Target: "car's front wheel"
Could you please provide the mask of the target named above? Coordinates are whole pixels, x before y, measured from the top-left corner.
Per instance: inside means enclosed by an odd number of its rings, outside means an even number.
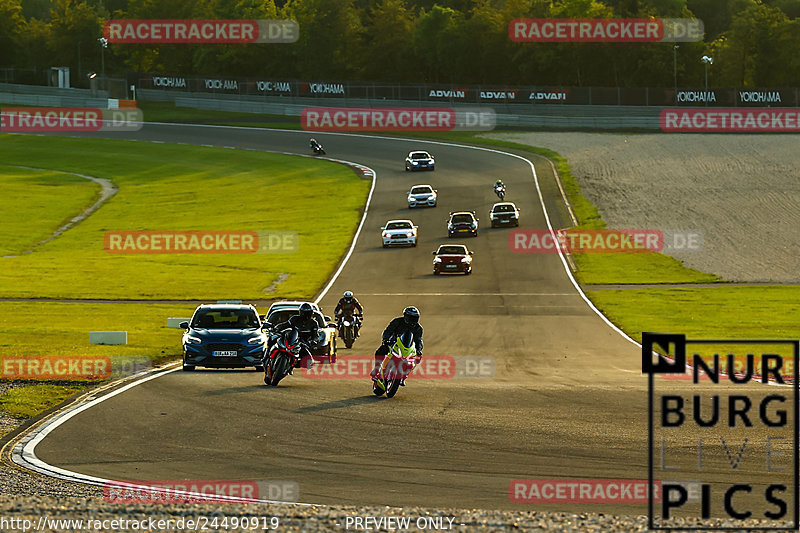
[[[193,365],[188,365],[184,364],[182,367],[182,370],[185,371],[193,371],[195,370],[195,366]]]
[[[254,367],[257,372],[264,372],[264,366],[258,365]]]

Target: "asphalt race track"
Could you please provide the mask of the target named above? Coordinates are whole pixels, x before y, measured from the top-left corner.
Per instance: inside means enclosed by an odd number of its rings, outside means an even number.
[[[486,150],[362,136],[315,134],[331,157],[362,163],[377,171],[377,182],[365,225],[347,265],[320,304],[329,314],[343,290],[353,290],[365,306],[366,323],[352,351],[340,347],[340,359],[373,353],[384,325],[408,304],[420,307],[425,334],[425,356],[482,356],[494,362],[494,376],[413,379],[391,400],[374,398],[368,379],[312,379],[297,372],[275,388],[264,387],[263,374],[248,370],[173,372],[135,387],[77,415],[48,435],[36,448],[37,457],[48,463],[75,472],[116,480],[291,480],[299,483],[300,501],[319,504],[406,505],[446,508],[530,509],[531,505],[511,502],[507,488],[517,478],[647,478],[647,396],[639,348],[614,330],[594,312],[573,285],[558,254],[518,254],[509,250],[508,229],[489,229],[488,210],[496,199],[490,185],[500,176],[507,184],[508,198],[521,209],[521,228],[547,228],[530,165],[522,159]],[[107,136],[309,154],[307,133],[148,124],[141,132]],[[450,210],[476,210],[482,226],[478,237],[461,239],[475,252],[473,276],[433,276],[431,251],[447,240],[445,221]],[[389,219],[410,217],[421,229],[417,248],[382,249],[378,228]],[[545,159],[532,158],[554,228],[569,226],[550,165]],[[404,192],[417,183],[429,183],[439,190],[439,207],[408,211]],[[418,148],[430,150],[436,158],[436,172],[407,173],[402,169],[405,153]],[[645,505],[551,505],[550,509],[645,514]]]

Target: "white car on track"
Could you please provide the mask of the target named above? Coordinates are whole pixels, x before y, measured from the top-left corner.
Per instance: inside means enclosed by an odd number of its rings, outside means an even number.
[[[518,228],[519,224],[519,210],[513,202],[500,202],[494,204],[490,213],[491,227],[494,228],[500,226],[512,225]]]
[[[402,219],[404,220],[391,220],[387,222],[385,226],[381,227],[382,233],[383,248],[393,245],[410,245],[414,248],[417,244],[417,235],[418,227],[410,220]]]
[[[409,209],[416,207],[427,206],[436,207],[438,199],[438,190],[433,189],[431,185],[423,184],[425,185],[416,185],[411,188],[407,196],[408,205]]]
[[[425,151],[412,151],[407,155],[405,162],[405,171],[422,170],[429,170],[433,171],[435,168],[435,161],[432,155]]]

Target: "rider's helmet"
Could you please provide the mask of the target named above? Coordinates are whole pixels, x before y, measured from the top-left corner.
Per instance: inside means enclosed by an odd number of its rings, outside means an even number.
[[[404,308],[403,317],[406,324],[410,326],[415,325],[419,323],[420,314],[417,308],[412,306]]]
[[[498,179],[495,183],[495,185],[500,185],[502,184],[502,180]]]
[[[350,290],[346,291],[345,291],[343,295],[344,299],[349,303],[353,298],[353,294],[352,291],[348,291]]]
[[[310,319],[313,315],[313,309],[310,303],[306,302],[300,305],[299,312],[300,318],[306,319]]]

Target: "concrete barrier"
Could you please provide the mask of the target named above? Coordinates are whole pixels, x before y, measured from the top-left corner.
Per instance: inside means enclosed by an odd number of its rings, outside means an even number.
[[[127,331],[109,331],[105,332],[89,332],[90,340],[90,344],[116,345],[127,344]]]
[[[168,318],[167,321],[167,327],[170,328],[175,328],[180,329],[179,323],[184,322],[189,322],[191,318]]]

